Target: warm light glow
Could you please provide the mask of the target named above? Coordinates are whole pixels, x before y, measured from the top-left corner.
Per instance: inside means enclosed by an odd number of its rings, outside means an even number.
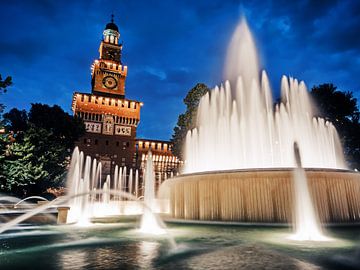
[[[317,230],[313,230],[310,228],[306,229],[305,229],[300,232],[294,234],[288,237],[289,240],[302,241],[331,241],[334,240],[321,234],[319,234]]]
[[[142,233],[148,234],[159,235],[166,234],[166,232],[159,224],[154,214],[148,211],[144,211],[146,212],[143,214],[141,222],[141,226],[139,230]]]

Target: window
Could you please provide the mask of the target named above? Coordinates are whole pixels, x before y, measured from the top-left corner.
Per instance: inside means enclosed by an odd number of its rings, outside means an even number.
[[[126,147],[129,147],[130,143],[129,145],[129,142],[126,142]]]
[[[87,143],[87,139],[85,137],[83,141],[84,143],[85,145]]]
[[[117,140],[116,145],[118,148],[120,144]]]
[[[109,141],[107,139],[105,143],[107,145],[109,145]]]

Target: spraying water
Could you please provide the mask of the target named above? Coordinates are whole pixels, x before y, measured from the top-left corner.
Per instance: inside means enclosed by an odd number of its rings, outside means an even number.
[[[311,241],[324,241],[329,239],[323,235],[321,226],[317,216],[315,210],[309,190],[307,178],[301,164],[301,157],[299,148],[296,142],[294,144],[294,155],[297,167],[294,170],[293,176],[294,178],[295,204],[295,219],[294,226],[296,231],[294,235],[290,237],[290,239],[304,241],[306,240]]]
[[[129,168],[129,175],[127,175],[127,168],[115,166],[113,176],[107,175],[104,182],[101,179],[101,163],[98,163],[89,157],[85,158],[82,152],[75,148],[72,158],[67,181],[68,191],[68,195],[72,198],[69,202],[70,210],[68,214],[68,223],[76,223],[79,225],[87,226],[91,224],[91,219],[97,217],[103,217],[121,215],[138,215],[143,214],[145,210],[139,200],[128,200],[127,197],[122,197],[118,195],[126,191],[131,195],[135,194],[134,198],[139,198],[139,173],[137,169],[135,172],[135,180],[133,177],[133,169]],[[153,162],[151,156],[148,161],[147,170],[145,193],[145,205],[149,205],[147,218],[150,220],[156,220],[152,212],[160,212],[161,210],[155,197],[155,190],[153,174]],[[160,232],[151,225],[150,228],[156,233]],[[111,196],[110,190],[120,191]],[[88,194],[83,196],[76,196],[79,194]]]
[[[133,172],[132,167],[129,172],[129,176],[128,187],[128,192],[131,194],[133,194]]]
[[[139,175],[138,170],[136,170],[135,175],[135,197],[137,198],[140,196],[138,195],[139,189]]]
[[[265,168],[294,167],[293,142],[297,141],[302,152],[303,166],[315,168],[346,168],[342,148],[336,131],[333,125],[320,118],[314,118],[314,114],[307,89],[304,82],[299,82],[295,79],[283,76],[281,83],[281,90],[282,96],[281,103],[274,106],[269,81],[264,70],[259,77],[258,59],[255,44],[250,31],[245,20],[242,20],[234,34],[229,49],[225,69],[225,75],[229,81],[202,97],[198,109],[196,128],[187,133],[185,147],[185,173],[208,171],[253,168]]]
[[[160,225],[158,219],[151,212],[154,211],[155,203],[155,181],[153,163],[153,157],[151,151],[149,151],[147,157],[145,174],[144,181],[144,203],[149,207],[146,209],[144,209],[144,213],[142,217],[140,231],[144,233],[161,234],[165,233],[164,229]]]

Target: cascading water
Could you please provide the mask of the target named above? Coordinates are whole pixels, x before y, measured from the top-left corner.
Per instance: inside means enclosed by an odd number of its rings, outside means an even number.
[[[187,133],[185,147],[185,162],[184,173],[207,171],[254,168],[269,168],[294,167],[295,163],[293,155],[293,142],[297,141],[302,152],[303,166],[307,168],[346,168],[340,141],[333,125],[320,118],[314,118],[314,114],[307,89],[303,81],[299,83],[296,79],[283,77],[281,83],[282,102],[274,107],[269,81],[264,70],[259,78],[258,58],[254,41],[245,20],[243,20],[236,29],[230,45],[225,67],[225,75],[229,80],[201,98],[197,116],[197,127]]]
[[[295,234],[290,237],[290,239],[304,241],[306,240],[311,241],[324,241],[329,239],[323,235],[322,229],[318,218],[316,214],[314,206],[309,189],[306,175],[302,165],[300,151],[296,142],[294,144],[294,155],[296,163],[296,167],[293,173],[295,200],[295,215],[294,213],[295,220],[294,224],[295,230]]]

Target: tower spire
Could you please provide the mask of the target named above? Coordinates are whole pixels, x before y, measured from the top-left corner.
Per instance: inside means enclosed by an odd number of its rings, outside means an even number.
[[[112,12],[111,17],[111,23],[114,23],[114,14]]]

